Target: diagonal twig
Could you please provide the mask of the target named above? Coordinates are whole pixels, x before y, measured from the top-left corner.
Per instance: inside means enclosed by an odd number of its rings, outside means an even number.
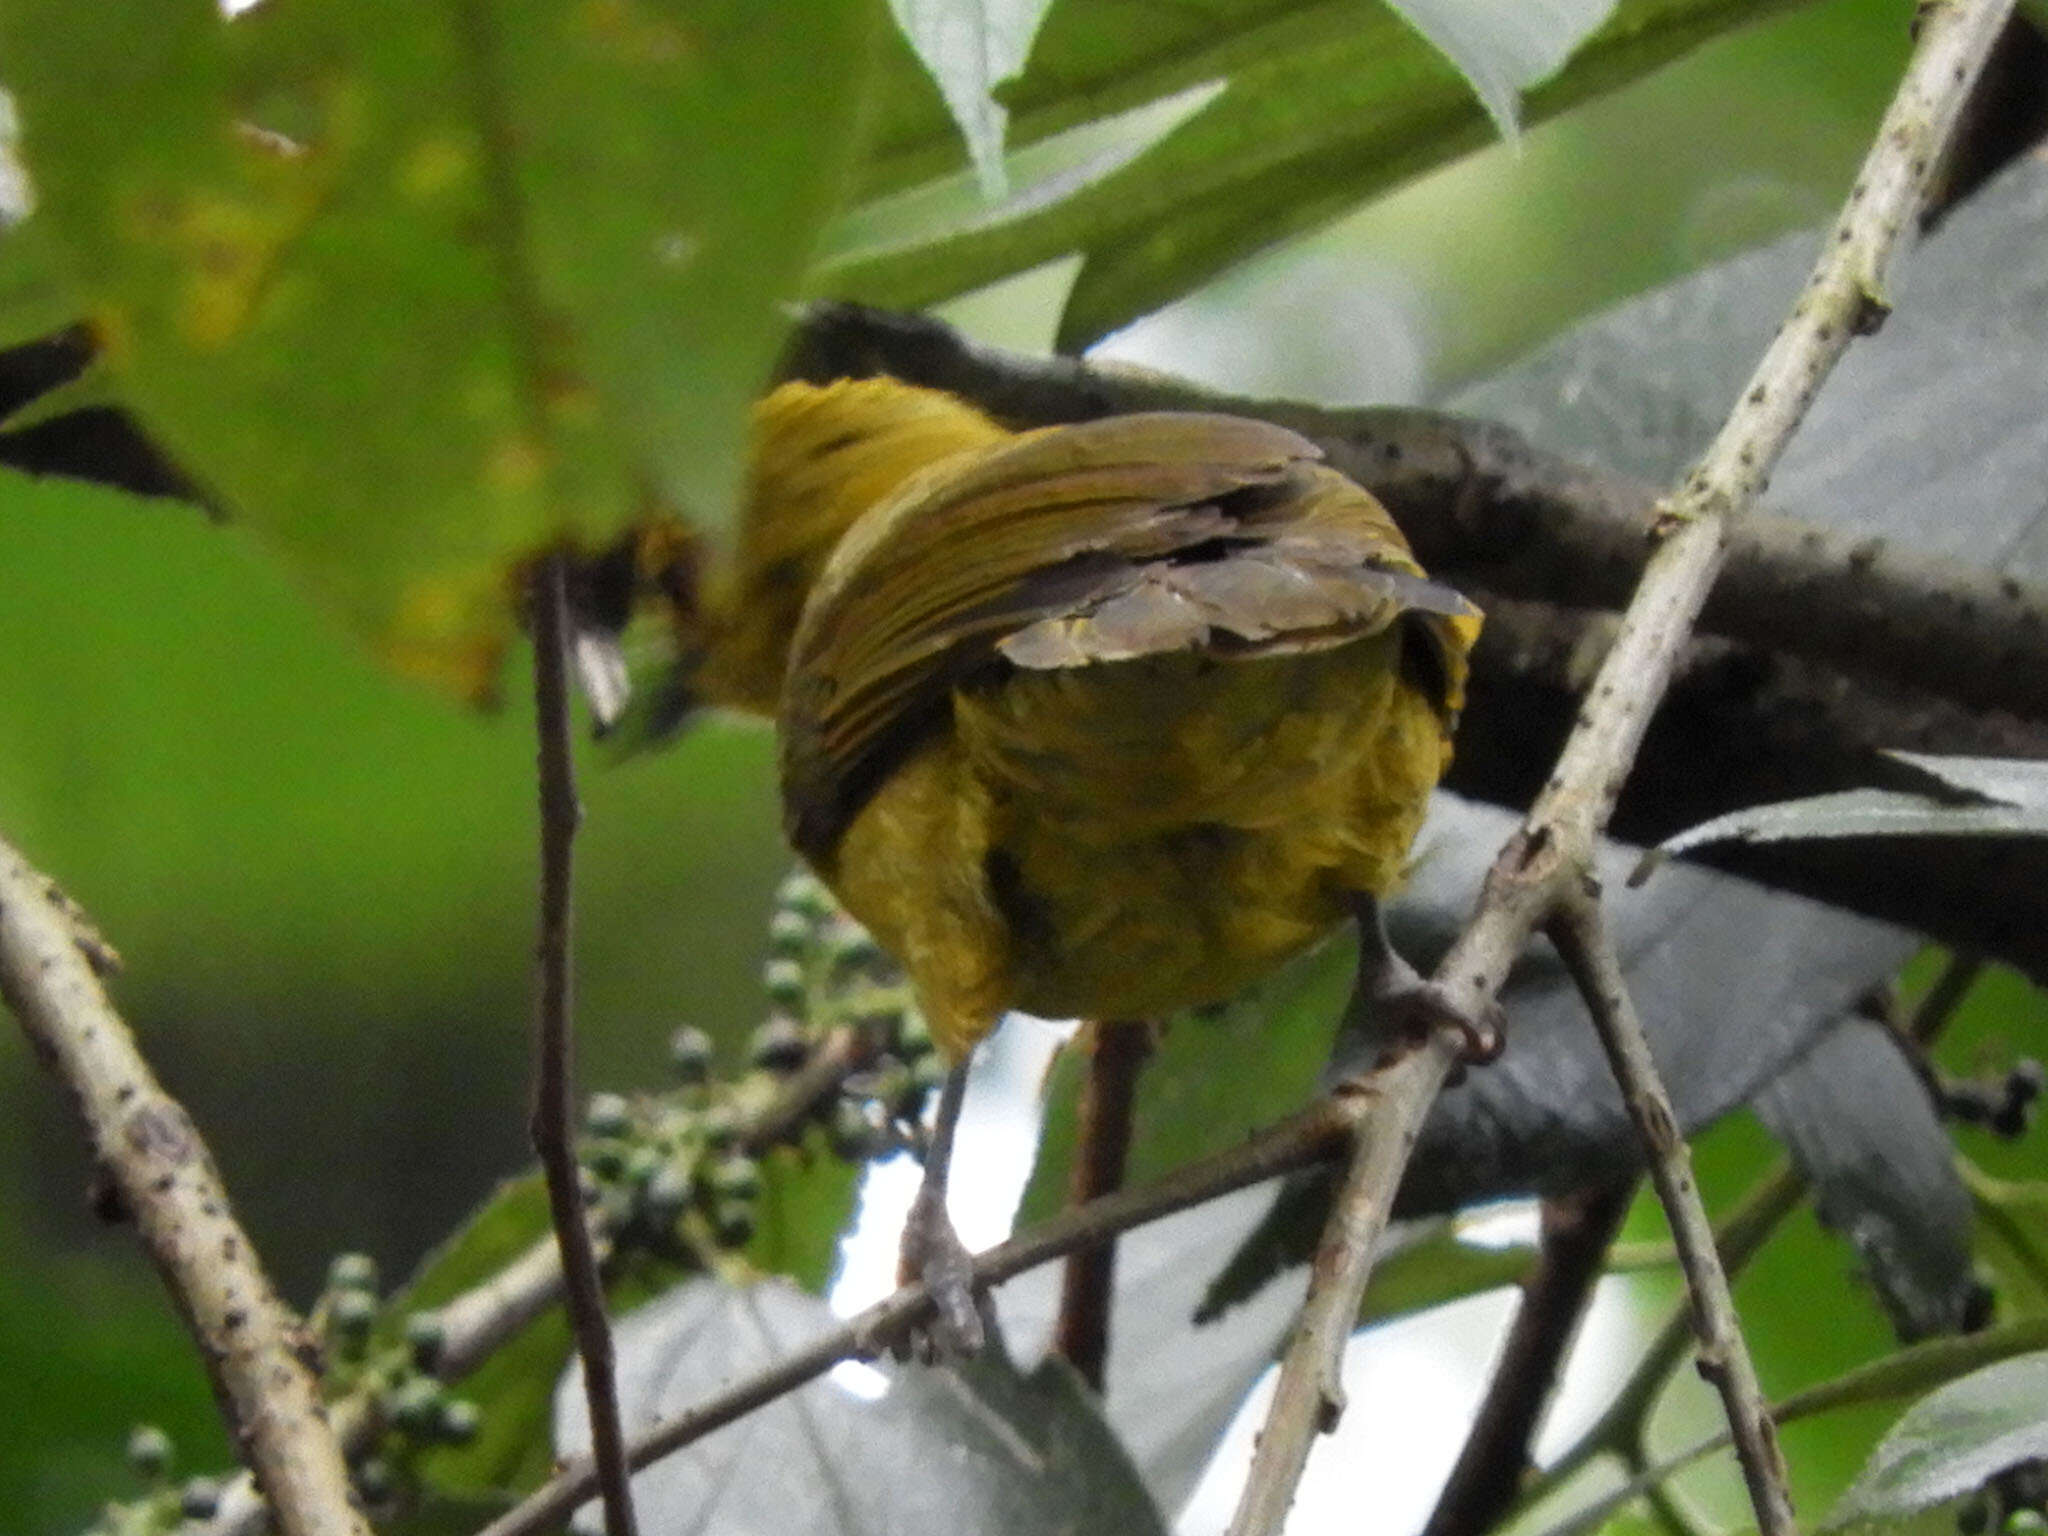
[[[1550,934],[1587,1005],[1649,1160],[1650,1174],[1669,1221],[1686,1280],[1699,1369],[1720,1393],[1762,1536],[1791,1536],[1795,1528],[1787,1474],[1772,1418],[1744,1338],[1704,1204],[1692,1174],[1689,1149],[1677,1126],[1675,1111],[1660,1080],[1594,890],[1584,888],[1565,902],[1550,924]]]
[[[99,1169],[117,1193],[122,1211],[133,1219],[205,1362],[221,1412],[286,1536],[368,1536],[369,1527],[352,1500],[346,1462],[306,1358],[311,1340],[276,1295],[250,1241],[235,1219],[209,1153],[184,1109],[157,1081],[102,987],[99,974],[111,954],[53,883],[30,867],[12,847],[0,841],[0,991],[47,1066],[63,1081],[84,1121]]]
[[[607,1536],[636,1536],[619,1416],[613,1352],[597,1259],[585,1207],[574,1141],[571,938],[573,841],[581,813],[574,781],[568,673],[571,626],[566,556],[558,553],[544,560],[536,577],[533,626],[541,864],[537,949],[534,1092],[529,1130],[543,1168],[566,1285],[567,1307],[581,1360],[595,1456],[600,1471]]]
[[[1111,1236],[1328,1158],[1345,1149],[1378,1103],[1414,1099],[1411,1081],[1426,1053],[1417,1052],[1386,1064],[1231,1149],[1200,1160],[1141,1187],[1125,1189],[1070,1209],[974,1257],[973,1278],[975,1285],[993,1285]],[[634,1438],[627,1459],[636,1470],[680,1449],[814,1379],[842,1360],[877,1355],[930,1315],[931,1302],[921,1283],[898,1290],[808,1346]],[[552,1479],[486,1529],[481,1536],[536,1536],[560,1523],[595,1491],[596,1480],[588,1457],[576,1457]]]
[[[1961,106],[2011,6],[2009,0],[1948,0],[1921,8],[1916,50],[1814,273],[1714,442],[1674,496],[1662,503],[1652,534],[1658,542],[1550,779],[1489,873],[1474,915],[1434,974],[1444,998],[1468,1018],[1484,1018],[1524,941],[1591,877],[1595,847],[1727,552],[1730,522],[1753,506],[1825,377],[1852,338],[1882,321],[1884,274]],[[1326,1393],[1349,1330],[1321,1326],[1328,1304],[1313,1293],[1287,1355],[1230,1536],[1274,1536],[1291,1502],[1316,1428],[1327,1427],[1336,1399]],[[1362,1289],[1406,1153],[1389,1158],[1443,1084],[1454,1049],[1441,1031],[1414,1054],[1423,1064],[1406,1082],[1420,1102],[1385,1101],[1388,1132],[1360,1134],[1342,1196],[1329,1221],[1315,1273],[1329,1288]],[[1384,1192],[1367,1184],[1368,1163],[1388,1182]],[[1759,1520],[1769,1529],[1768,1506],[1759,1502]]]

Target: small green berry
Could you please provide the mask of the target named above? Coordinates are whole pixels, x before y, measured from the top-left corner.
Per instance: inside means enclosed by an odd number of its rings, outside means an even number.
[[[428,1376],[414,1376],[405,1380],[390,1393],[386,1403],[386,1410],[391,1421],[399,1430],[416,1438],[430,1438],[438,1426],[446,1399],[442,1385]]]
[[[378,1269],[375,1261],[371,1256],[361,1253],[341,1253],[331,1261],[327,1278],[327,1289],[335,1291],[355,1290],[375,1294],[378,1286]]]
[[[2029,1508],[2015,1509],[2007,1516],[2004,1527],[2005,1536],[2037,1536],[2048,1528],[2048,1518],[2040,1510]]]
[[[693,1191],[692,1181],[685,1171],[673,1163],[666,1163],[647,1181],[642,1196],[642,1208],[649,1225],[660,1228],[671,1226],[689,1202]]]
[[[836,903],[827,888],[810,871],[799,869],[787,876],[778,889],[775,900],[777,906],[815,921],[828,917],[836,911]]]
[[[395,1476],[389,1463],[380,1457],[370,1457],[359,1463],[353,1473],[356,1488],[365,1502],[372,1505],[381,1504],[390,1499],[395,1491]]]
[[[173,1459],[173,1445],[168,1435],[156,1425],[137,1425],[129,1435],[126,1447],[126,1457],[130,1467],[140,1478],[154,1482],[165,1476]]]
[[[346,1344],[359,1346],[367,1337],[377,1318],[378,1304],[370,1292],[354,1289],[346,1289],[333,1292],[328,1309],[328,1318],[331,1331],[337,1340]]]
[[[763,985],[769,999],[777,1008],[793,1011],[801,1010],[806,1002],[807,988],[804,968],[797,962],[784,958],[776,958],[768,961],[763,969]]]
[[[718,1242],[729,1248],[739,1248],[749,1242],[755,1230],[755,1211],[751,1204],[735,1203],[719,1206],[713,1217],[714,1234]]]
[[[749,1059],[756,1068],[778,1074],[790,1072],[802,1066],[809,1056],[810,1045],[807,1033],[797,1020],[775,1013],[753,1031],[749,1045]]]
[[[911,1061],[931,1053],[934,1047],[928,1024],[916,1008],[906,1008],[900,1016],[896,1032],[895,1049],[904,1060]]]
[[[203,1521],[212,1519],[218,1511],[223,1492],[221,1483],[215,1478],[201,1476],[188,1479],[180,1494],[180,1513],[188,1520]]]
[[[723,1157],[710,1167],[706,1182],[714,1197],[721,1201],[738,1200],[749,1201],[758,1198],[763,1186],[760,1165],[755,1159],[742,1155]]]
[[[634,1149],[627,1159],[624,1171],[626,1181],[637,1187],[644,1188],[665,1165],[665,1160],[655,1148],[642,1146]]]
[[[585,1131],[590,1136],[598,1138],[618,1138],[627,1135],[632,1127],[631,1107],[621,1094],[602,1092],[590,1095],[585,1114]]]
[[[476,1404],[466,1399],[450,1399],[443,1405],[436,1427],[435,1437],[446,1444],[463,1445],[474,1439],[481,1425],[481,1413]]]
[[[669,1041],[669,1056],[672,1069],[679,1080],[688,1085],[700,1084],[708,1079],[714,1056],[714,1046],[710,1036],[699,1027],[684,1025],[674,1030]]]
[[[405,1319],[404,1336],[414,1367],[422,1371],[434,1371],[445,1343],[446,1331],[440,1315],[435,1312],[419,1312]]]
[[[732,1107],[726,1104],[714,1104],[704,1111],[699,1122],[705,1145],[715,1151],[721,1151],[732,1146],[738,1139],[741,1129],[741,1119]]]
[[[849,1161],[865,1161],[879,1154],[886,1137],[886,1128],[880,1124],[871,1101],[841,1098],[834,1104],[828,1128],[828,1140],[835,1154]]]
[[[828,938],[824,953],[834,965],[846,967],[866,967],[878,963],[883,957],[880,947],[866,929],[858,924],[848,921],[834,926]]]
[[[786,907],[777,910],[771,918],[768,931],[769,953],[773,956],[799,960],[812,943],[815,931],[812,921],[799,912]]]

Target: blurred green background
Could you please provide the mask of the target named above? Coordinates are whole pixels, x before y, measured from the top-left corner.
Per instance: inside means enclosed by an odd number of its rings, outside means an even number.
[[[0,830],[84,903],[127,959],[116,993],[160,1072],[211,1140],[242,1215],[289,1298],[304,1303],[336,1249],[366,1249],[394,1280],[523,1156],[533,866],[530,720],[517,657],[496,715],[464,716],[380,673],[238,533],[182,508],[7,478],[0,498]],[[1113,349],[1238,389],[1356,400],[1421,399],[1512,358],[1577,316],[1720,255],[1827,216],[1894,82],[1911,7],[1900,0],[1832,0],[1717,42],[1643,83],[1434,175],[1126,333]],[[34,1403],[0,1439],[0,1523],[28,1534],[78,1529],[103,1499],[129,1491],[120,1444],[135,1420],[170,1429],[191,1471],[226,1459],[204,1380],[130,1233],[97,1227],[85,1213],[86,1157],[67,1107],[12,1034],[0,1049],[1,1404]],[[767,892],[783,870],[764,731],[715,721],[660,757],[586,768],[579,911],[581,1070],[586,1089],[653,1080],[670,1028],[696,1021],[732,1050],[760,1015],[756,986]],[[1054,267],[952,306],[952,317],[992,340],[1042,346],[1051,333],[1065,270]],[[1803,1380],[1840,1361],[1812,1330],[1769,1342],[1781,1380]]]

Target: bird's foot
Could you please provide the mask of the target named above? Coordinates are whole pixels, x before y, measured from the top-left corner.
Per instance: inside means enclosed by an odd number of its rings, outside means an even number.
[[[986,1295],[974,1286],[973,1257],[957,1233],[945,1209],[944,1193],[927,1184],[919,1189],[904,1230],[899,1259],[899,1284],[923,1282],[936,1310],[930,1323],[913,1331],[896,1349],[898,1359],[917,1358],[925,1362],[973,1357],[982,1351],[990,1332]]]
[[[1489,1003],[1477,1016],[1460,1005],[1442,984],[1426,980],[1404,965],[1405,977],[1381,978],[1366,990],[1366,997],[1381,1037],[1419,1046],[1441,1029],[1454,1030],[1459,1037],[1459,1064],[1482,1065],[1497,1059],[1504,1046],[1504,1016],[1497,1003]]]

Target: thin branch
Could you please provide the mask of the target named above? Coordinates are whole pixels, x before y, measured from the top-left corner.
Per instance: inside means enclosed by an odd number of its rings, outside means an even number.
[[[1069,1203],[1078,1206],[1122,1187],[1131,1140],[1138,1076],[1152,1049],[1152,1026],[1144,1021],[1105,1020],[1086,1029],[1089,1071],[1081,1096]],[[1069,1256],[1064,1269],[1061,1299],[1052,1337],[1052,1351],[1066,1359],[1097,1394],[1103,1392],[1108,1348],[1116,1247],[1113,1239]]]
[[[1537,1428],[1638,1182],[1629,1177],[1542,1202],[1538,1260],[1524,1281],[1516,1316],[1464,1446],[1425,1528],[1424,1536],[1478,1536],[1494,1528],[1512,1506],[1532,1463],[1532,1447]]]
[[[1803,295],[1713,445],[1663,510],[1654,532],[1660,539],[1549,781],[1491,869],[1474,915],[1433,977],[1445,1001],[1467,1019],[1485,1018],[1527,937],[1565,901],[1583,898],[1597,842],[1725,556],[1728,520],[1749,511],[1825,376],[1853,334],[1870,328],[1889,255],[1917,206],[1921,186],[2010,6],[2010,0],[1963,0],[1922,10],[1919,43],[1847,205]],[[1357,1303],[1353,1293],[1345,1332],[1311,1329],[1308,1318],[1325,1304],[1314,1282],[1258,1445],[1231,1536],[1273,1536],[1285,1515],[1315,1430],[1329,1425],[1332,1383]],[[1448,1069],[1453,1047],[1441,1030],[1411,1059],[1430,1064],[1405,1082],[1418,1103],[1391,1096],[1379,1106],[1389,1134],[1361,1135],[1313,1272],[1325,1289],[1364,1287],[1378,1233],[1371,1216],[1389,1202],[1407,1156],[1384,1156],[1425,1113]],[[1383,1190],[1366,1182],[1365,1164],[1388,1182]],[[1776,1528],[1760,1498],[1758,1515],[1766,1531]]]
[[[1281,1363],[1281,1372],[1244,1491],[1229,1528],[1230,1536],[1279,1531],[1316,1436],[1334,1429],[1346,1402],[1341,1380],[1341,1355],[1357,1320],[1366,1285],[1399,1181],[1429,1108],[1456,1060],[1455,1036],[1440,1031],[1355,1087],[1369,1107],[1355,1134],[1351,1159],[1311,1267],[1308,1296]]]
[[[1973,1334],[1930,1339],[1853,1369],[1838,1378],[1790,1394],[1769,1407],[1774,1421],[1785,1425],[1826,1412],[1918,1396],[1982,1366],[2048,1346],[2048,1318],[2032,1317]],[[1643,1497],[1678,1473],[1731,1444],[1731,1433],[1725,1429],[1647,1467],[1542,1532],[1540,1536],[1587,1536],[1635,1498]]]
[[[1923,1049],[1934,1044],[1952,1020],[1957,1010],[1986,968],[1982,955],[1967,951],[1957,951],[1950,956],[1940,976],[1914,1009],[1906,1026],[1906,1037],[1915,1045]]]
[[[1795,1529],[1786,1467],[1717,1251],[1712,1227],[1692,1174],[1690,1153],[1658,1074],[1594,891],[1587,890],[1565,903],[1550,924],[1550,934],[1587,1005],[1649,1160],[1650,1174],[1670,1224],[1687,1285],[1699,1369],[1721,1395],[1762,1536],[1791,1536]]]
[[[1387,1102],[1416,1098],[1413,1083],[1436,1052],[1424,1049],[1385,1066],[1227,1151],[1198,1161],[1142,1187],[1123,1190],[1066,1211],[974,1258],[974,1285],[993,1285],[1108,1237],[1335,1155],[1349,1144],[1365,1118]],[[842,1360],[879,1355],[929,1317],[932,1304],[921,1283],[902,1288],[793,1355],[646,1431],[629,1448],[629,1463],[637,1470],[674,1452],[820,1376]],[[482,1536],[533,1536],[559,1525],[596,1490],[589,1458],[577,1456],[553,1479],[483,1531]]]
[[[288,1536],[368,1536],[369,1527],[352,1500],[346,1462],[305,1359],[308,1336],[277,1297],[246,1234],[235,1220],[209,1152],[184,1109],[156,1080],[101,985],[98,969],[109,952],[51,881],[31,868],[12,847],[0,841],[0,991],[42,1059],[65,1085],[85,1124],[98,1166],[136,1225],[204,1360],[224,1419]]]
[[[1527,1509],[1555,1490],[1596,1456],[1608,1452],[1635,1463],[1643,1459],[1649,1417],[1666,1384],[1691,1346],[1693,1337],[1689,1305],[1683,1301],[1669,1313],[1629,1377],[1598,1418],[1564,1453],[1519,1491],[1514,1510]],[[1714,1242],[1726,1275],[1737,1276],[1804,1198],[1808,1184],[1787,1159],[1763,1177],[1717,1227]]]
[[[584,1203],[574,1137],[571,943],[573,840],[581,813],[574,781],[568,670],[571,621],[567,588],[567,557],[556,553],[545,560],[537,574],[533,621],[541,861],[537,954],[534,1096],[529,1130],[544,1171],[552,1218],[567,1283],[568,1312],[580,1355],[595,1457],[600,1472],[607,1536],[636,1536],[618,1407],[612,1343],[605,1312],[603,1287]]]

